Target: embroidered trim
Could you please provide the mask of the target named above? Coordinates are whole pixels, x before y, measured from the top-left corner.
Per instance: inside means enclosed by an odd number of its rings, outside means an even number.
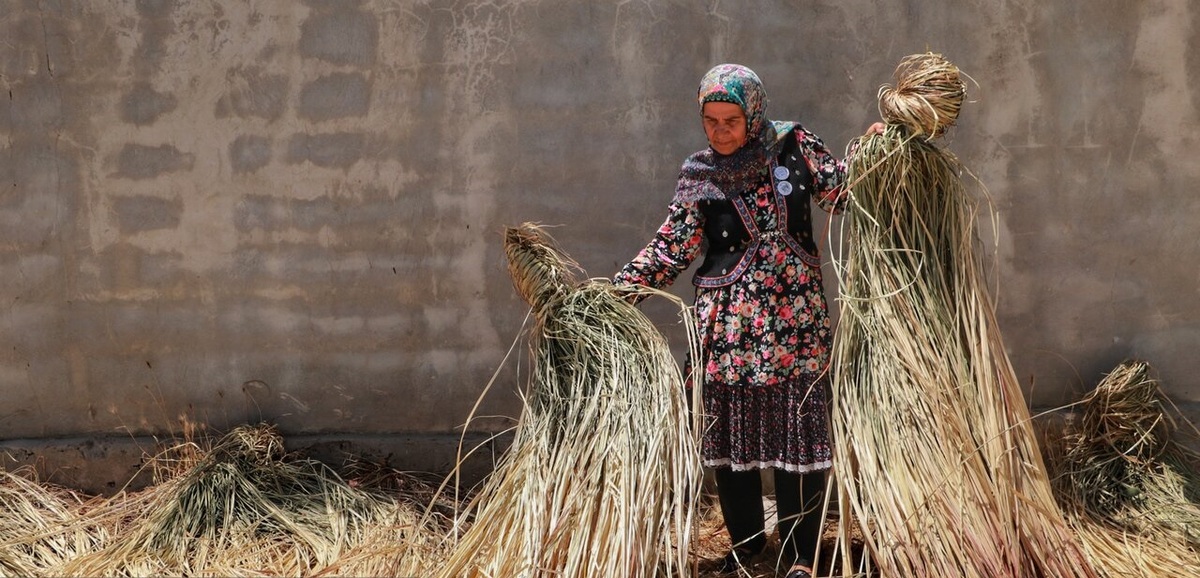
[[[783,234],[786,243],[800,258],[803,262],[814,268],[820,269],[820,260],[819,256],[808,252],[791,233]],[[775,200],[778,214],[777,227],[782,231],[788,231],[790,226],[788,207],[785,197],[776,190]],[[774,173],[774,169],[779,164],[777,158],[772,159],[771,171]],[[796,171],[790,171],[789,178],[793,178]],[[805,161],[807,165],[807,157]]]
[[[735,463],[729,458],[722,458],[718,459],[704,459],[702,465],[706,467],[729,467],[734,471],[748,471],[760,469],[781,469],[789,472],[800,473],[828,470],[833,466],[831,459],[810,464],[796,465],[777,460],[771,461],[753,461],[746,463]]]
[[[772,156],[767,172],[771,177],[773,200],[777,211],[776,228],[765,232],[760,231],[753,215],[740,195],[731,195],[731,201],[737,212],[751,239],[744,249],[741,258],[731,272],[718,276],[693,276],[693,284],[698,287],[711,288],[726,286],[737,280],[751,264],[763,242],[782,237],[786,245],[806,264],[815,269],[819,269],[821,264],[819,256],[807,251],[793,235],[788,233],[789,219],[786,196],[780,193],[777,179],[774,178],[775,170],[779,165],[777,156]],[[795,139],[795,135],[790,132],[786,136]],[[805,157],[806,165],[809,160]]]
[[[716,277],[707,277],[695,276],[692,283],[698,287],[711,288],[729,285],[738,279],[750,265],[761,243],[753,217],[741,196],[734,196],[731,201],[750,237],[750,241],[744,249],[741,257],[732,272]]]
[[[820,269],[821,263],[819,257],[808,252],[793,236],[789,234],[790,235],[784,235],[785,241],[792,250],[795,251],[803,262],[816,269]]]

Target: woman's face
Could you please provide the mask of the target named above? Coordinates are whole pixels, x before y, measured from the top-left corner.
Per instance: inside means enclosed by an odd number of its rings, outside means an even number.
[[[726,102],[708,102],[703,104],[702,113],[702,121],[708,141],[713,150],[722,155],[729,155],[738,150],[747,141],[747,119],[741,107],[737,104]]]

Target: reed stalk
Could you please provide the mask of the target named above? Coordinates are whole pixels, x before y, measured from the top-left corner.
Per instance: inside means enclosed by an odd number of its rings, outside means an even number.
[[[366,527],[387,518],[388,502],[377,495],[351,487],[320,462],[286,456],[280,435],[271,426],[241,426],[226,434],[209,452],[198,452],[198,459],[178,475],[134,496],[119,496],[88,516],[92,520],[109,520],[113,538],[99,548],[68,561],[62,568],[63,574],[97,576],[305,574],[334,562],[344,551],[361,539]]]
[[[961,178],[965,171],[955,156],[932,140],[954,122],[965,91],[954,66],[935,54],[907,58],[897,70],[901,92],[880,91],[912,100],[902,106],[881,102],[881,109],[908,111],[884,116],[889,122],[882,134],[864,136],[847,165],[852,201],[845,220],[848,250],[836,263],[840,284],[842,313],[834,344],[833,406],[834,460],[844,535],[857,523],[878,573],[886,577],[1095,576],[1056,505],[1022,392],[1007,358],[983,273],[974,220],[977,209]],[[844,548],[842,568],[851,569],[850,553]]]
[[[468,508],[472,522],[437,575],[449,577],[480,576],[620,576],[627,577],[687,575],[695,499],[701,478],[696,435],[688,423],[682,376],[666,342],[650,320],[623,298],[607,281],[576,281],[574,264],[539,226],[527,224],[507,230],[505,246],[515,285],[536,314],[530,337],[532,373],[514,440],[501,463]]]
[[[1200,576],[1200,456],[1188,446],[1196,441],[1195,431],[1178,427],[1184,420],[1173,408],[1148,362],[1135,359],[1123,361],[1078,403],[1083,412],[1044,450],[1054,458],[1057,496],[1092,563],[1107,576]]]
[[[79,523],[79,513],[95,506],[97,499],[87,500],[73,492],[37,481],[32,471],[27,468],[12,472],[0,471],[0,576],[35,576],[53,574],[69,560],[97,549],[108,537],[108,528],[98,524]]]

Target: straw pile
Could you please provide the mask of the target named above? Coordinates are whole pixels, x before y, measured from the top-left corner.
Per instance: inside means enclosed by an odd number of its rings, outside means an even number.
[[[909,56],[897,70],[899,90],[880,92],[891,100],[880,105],[890,123],[881,135],[864,136],[847,169],[853,201],[846,217],[848,253],[838,261],[843,316],[834,343],[833,421],[841,525],[857,522],[881,577],[1095,576],[1056,505],[1021,390],[1007,358],[984,279],[974,228],[975,207],[960,176],[964,170],[956,158],[931,140],[954,122],[965,92],[956,67],[937,54]],[[850,553],[843,551],[843,568],[850,570]]]
[[[212,449],[204,452],[193,446],[177,453],[181,461],[171,464],[173,458],[159,457],[154,461],[158,467],[177,467],[177,474],[140,493],[115,497],[91,511],[82,512],[76,523],[106,527],[110,538],[96,548],[66,560],[56,571],[66,575],[180,575],[309,574],[336,561],[352,546],[360,544],[368,534],[367,528],[385,528],[394,517],[392,507],[384,497],[351,487],[320,462],[286,456],[279,435],[271,426],[240,426],[224,436]]]
[[[689,427],[682,377],[665,341],[650,320],[620,296],[607,281],[576,282],[577,267],[538,226],[528,224],[506,230],[505,247],[514,284],[533,310],[536,319],[531,334],[532,376],[512,445],[469,509],[475,519],[448,561],[438,571],[439,576],[674,576],[686,574],[694,510],[693,503],[701,476],[696,442]]]
[[[1046,450],[1057,452],[1057,494],[1092,563],[1107,576],[1200,576],[1200,457],[1184,443],[1186,433],[1168,411],[1169,403],[1146,361],[1128,359],[1112,371],[1081,402],[1082,416],[1066,428],[1059,445]]]
[[[451,527],[439,512],[446,509],[428,485],[406,474],[375,468],[373,476],[360,476],[349,484],[323,464],[284,453],[281,438],[271,425],[240,426],[212,444],[188,431],[186,441],[150,457],[146,466],[156,474],[155,484],[136,492],[122,492],[110,498],[85,498],[71,491],[37,482],[30,470],[0,473],[0,576],[324,575],[425,576],[445,554],[445,538]]]
[[[88,552],[94,551],[107,537],[107,529],[99,525],[78,523],[77,512],[90,506],[68,490],[37,483],[32,479],[32,472],[27,469],[19,472],[0,472],[0,576],[30,576],[41,575],[48,569],[59,568],[67,561]]]
[[[450,552],[448,538],[454,530],[451,516],[460,506],[444,494],[445,485],[435,487],[413,475],[374,464],[356,462],[348,466],[346,475],[353,475],[352,486],[390,498],[377,522],[366,525],[356,541],[348,541],[340,556],[328,565],[314,570],[308,575],[319,575],[395,577],[430,576]]]

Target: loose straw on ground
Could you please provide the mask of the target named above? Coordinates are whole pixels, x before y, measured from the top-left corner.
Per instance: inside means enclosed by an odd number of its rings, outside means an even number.
[[[975,207],[962,180],[963,168],[952,154],[932,141],[955,122],[966,90],[956,67],[938,54],[907,57],[897,70],[897,87],[880,90],[880,109],[888,124],[883,134],[864,136],[847,169],[852,201],[846,219],[848,252],[836,262],[840,280],[842,315],[834,345],[833,420],[838,495],[845,535],[856,520],[879,575],[886,577],[955,577],[1095,576],[1066,524],[1052,494],[1023,395],[1007,358],[983,275],[974,228]],[[847,549],[841,566],[847,574],[852,569]]]
[[[65,562],[97,549],[108,537],[107,529],[102,525],[79,523],[79,511],[92,505],[70,491],[38,483],[28,468],[14,472],[0,472],[0,576],[33,576],[58,574],[53,569],[60,568]]]
[[[73,576],[174,576],[197,575],[230,576],[427,576],[446,555],[444,536],[451,530],[445,515],[423,515],[432,509],[452,511],[430,487],[412,476],[376,467],[370,477],[357,473],[352,485],[318,462],[284,454],[280,437],[269,425],[237,427],[208,450],[209,442],[188,434],[185,441],[149,458],[146,467],[157,473],[154,485],[106,498],[85,498],[71,491],[36,482],[30,470],[0,473],[0,576],[40,577]]]
[[[342,553],[360,542],[367,526],[388,522],[389,503],[381,497],[349,486],[325,466],[313,460],[285,459],[281,437],[271,426],[240,426],[224,436],[209,452],[201,452],[194,463],[184,463],[185,471],[135,496],[111,501],[90,516],[92,520],[113,519],[112,540],[98,549],[67,561],[60,570],[66,575],[124,575],[128,576],[183,575],[309,574],[336,561]]]
[[[1055,465],[1057,496],[1092,563],[1107,576],[1200,576],[1200,457],[1184,442],[1196,440],[1194,427],[1190,432],[1178,428],[1183,416],[1173,416],[1170,405],[1148,363],[1141,360],[1125,360],[1080,402],[1082,416],[1067,425],[1057,444],[1047,444]]]
[[[469,508],[475,519],[437,575],[446,577],[587,576],[679,576],[687,574],[694,506],[701,476],[696,440],[688,422],[682,375],[665,341],[652,322],[617,293],[608,281],[576,281],[577,267],[541,228],[528,224],[506,230],[505,247],[514,284],[533,309],[535,321],[530,337],[533,359],[531,382],[511,448]]]

